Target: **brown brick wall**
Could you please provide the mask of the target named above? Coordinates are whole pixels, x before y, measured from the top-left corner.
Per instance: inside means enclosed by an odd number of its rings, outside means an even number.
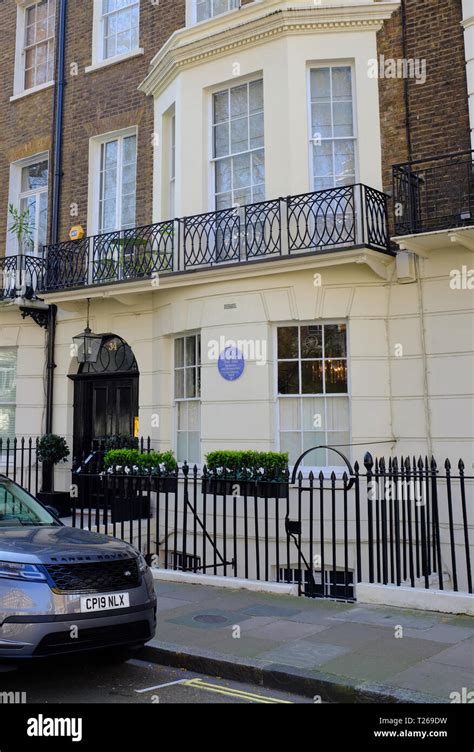
[[[470,149],[470,135],[463,37],[461,0],[406,0],[406,24],[407,58],[426,59],[427,79],[425,84],[418,84],[413,80],[408,81],[412,159],[423,159],[442,154]],[[403,79],[381,79],[379,83],[380,94],[384,185],[386,190],[391,190],[391,164],[409,160],[406,127],[406,116]],[[385,25],[378,37],[379,53],[391,58],[403,58],[402,35],[402,14],[399,10]]]
[[[69,75],[65,95],[64,140],[60,227],[60,239],[66,239],[72,223],[87,226],[87,210],[89,137],[134,125],[138,125],[137,225],[152,222],[153,110],[153,100],[137,90],[138,85],[145,78],[151,59],[175,30],[185,25],[185,0],[161,0],[156,6],[149,2],[141,2],[140,29],[140,45],[145,51],[144,55],[88,73],[83,69],[92,63],[92,0],[70,0],[67,39],[66,68],[69,72],[73,63],[78,63],[79,72],[77,76]],[[79,216],[71,219],[69,206],[73,203],[78,204]]]
[[[3,0],[0,10],[0,255],[4,255],[7,229],[9,223],[7,214],[10,167],[10,162],[29,157],[39,152],[51,150],[52,138],[52,120],[54,89],[50,88],[11,103],[10,98],[13,94],[16,38],[17,4],[14,0]]]

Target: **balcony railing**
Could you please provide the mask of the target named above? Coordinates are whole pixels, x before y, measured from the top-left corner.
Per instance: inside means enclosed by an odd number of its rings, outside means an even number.
[[[34,298],[39,290],[44,289],[44,277],[45,263],[43,259],[32,256],[24,255],[18,255],[14,256],[8,256],[0,258],[0,300],[5,301],[12,300],[19,297],[31,299]]]
[[[393,191],[396,235],[405,235],[447,229],[469,225],[474,225],[474,151],[445,155],[393,166]]]
[[[357,184],[192,216],[57,244],[45,247],[45,266],[44,291],[53,291],[152,278],[162,274],[185,272],[265,260],[295,257],[303,253],[318,254],[355,247],[366,247],[385,253],[390,253],[386,195],[362,184]]]

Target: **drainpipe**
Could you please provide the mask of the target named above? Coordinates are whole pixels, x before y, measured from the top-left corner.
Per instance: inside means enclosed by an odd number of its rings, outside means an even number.
[[[56,82],[55,101],[54,144],[54,166],[51,219],[50,243],[54,244],[58,242],[59,229],[59,217],[60,195],[62,171],[61,167],[63,110],[65,79],[65,48],[67,5],[67,0],[60,0],[59,11],[58,40]]]
[[[462,9],[463,7],[463,19],[462,24],[464,31],[465,54],[468,91],[469,114],[471,133],[471,149],[474,150],[474,11],[471,0],[463,0]]]
[[[405,117],[405,125],[408,157],[407,161],[411,162],[413,158],[411,130],[411,117],[410,110],[409,87],[409,80],[407,76],[404,79],[404,95]],[[406,0],[401,0],[402,39],[403,59],[408,60],[407,22]]]
[[[67,0],[59,0],[59,12],[57,46],[57,60],[53,132],[54,143],[53,160],[54,168],[52,194],[52,203],[49,239],[50,244],[58,243],[59,229],[59,217],[60,195],[62,171],[61,167],[62,147],[62,135],[65,75],[65,52]],[[54,378],[55,362],[55,341],[57,314],[57,309],[56,305],[50,305],[48,310],[47,333],[46,397],[45,434],[53,433]],[[43,491],[51,491],[53,487],[53,478],[54,468],[44,462],[42,478],[43,482],[42,487]]]

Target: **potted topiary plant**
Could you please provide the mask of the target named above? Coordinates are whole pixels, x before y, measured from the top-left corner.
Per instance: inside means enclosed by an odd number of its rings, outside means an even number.
[[[69,492],[56,492],[54,488],[54,467],[61,462],[66,462],[70,454],[66,441],[63,437],[53,434],[46,434],[38,441],[37,448],[37,461],[42,463],[42,490],[38,493],[38,497],[41,502],[50,506],[58,511],[58,516],[69,516],[71,504]]]
[[[256,496],[265,498],[287,498],[289,485],[288,454],[284,453],[248,451],[217,451],[207,454],[207,465],[204,473],[202,489],[204,493],[211,493],[217,495],[239,495]]]

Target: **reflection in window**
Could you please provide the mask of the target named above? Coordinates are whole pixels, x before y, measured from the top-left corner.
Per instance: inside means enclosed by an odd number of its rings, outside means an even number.
[[[347,185],[355,184],[355,138],[353,108],[352,75],[350,66],[333,66],[312,69],[310,75],[310,98],[312,131],[311,136],[311,157],[313,168],[313,182],[315,191]]]
[[[55,26],[55,0],[42,0],[41,2],[31,5],[25,10],[25,27],[24,60],[25,69],[24,84],[25,90],[53,81]]]
[[[102,18],[103,22],[103,58],[107,59],[133,51],[139,47],[139,11],[140,9],[139,0],[103,0]]]
[[[30,238],[23,241],[23,247],[18,249],[20,253],[39,254],[46,242],[47,226],[48,194],[48,159],[39,162],[31,163],[21,168],[21,187],[19,197],[20,212],[28,212],[29,220]]]
[[[196,21],[199,22],[229,11],[233,9],[238,8],[240,4],[240,0],[196,0]]]
[[[175,339],[175,361],[174,365],[175,393],[175,398],[177,409],[177,457],[180,462],[197,463],[201,462],[200,439],[201,373],[201,339],[200,334]]]
[[[265,200],[264,110],[263,93],[263,81],[259,80],[236,86],[213,95],[213,152],[215,167],[215,201],[216,209],[225,209],[237,205],[241,206]]]
[[[314,325],[279,327],[278,332],[278,385],[280,432],[280,450],[289,452],[290,464],[294,464],[299,456],[306,450],[319,445],[348,445],[350,440],[347,357],[347,329],[345,324],[320,324]],[[307,464],[313,466],[336,466],[342,463],[335,453],[322,449],[308,456]]]
[[[6,439],[13,441],[15,435],[16,390],[17,354],[16,348],[0,347],[0,438],[5,446]]]

